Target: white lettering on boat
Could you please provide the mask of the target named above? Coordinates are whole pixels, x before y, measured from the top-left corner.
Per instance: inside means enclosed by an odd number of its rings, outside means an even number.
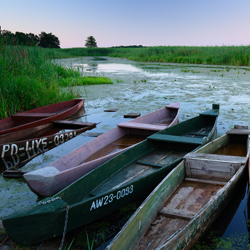
[[[115,199],[118,200],[128,195],[133,193],[133,185],[131,185],[127,187],[122,189],[123,190],[118,190],[115,195],[112,193],[108,195],[104,196],[93,201],[91,205],[90,210],[91,212],[94,209],[96,209],[108,204],[112,203]]]
[[[6,156],[7,155],[14,155],[19,153],[22,151],[27,151],[35,149],[40,149],[44,151],[47,150],[48,145],[55,144],[55,146],[57,146],[73,138],[77,135],[76,131],[70,131],[70,132],[58,134],[56,135],[50,140],[46,137],[38,139],[30,140],[25,142],[25,145],[18,147],[18,145],[14,143],[8,144],[3,145],[2,148],[1,156],[2,158]]]

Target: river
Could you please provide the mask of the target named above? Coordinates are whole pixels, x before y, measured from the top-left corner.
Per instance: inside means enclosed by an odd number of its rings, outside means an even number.
[[[180,121],[183,121],[211,108],[213,103],[220,104],[220,114],[217,129],[218,137],[235,125],[250,125],[249,111],[250,107],[250,68],[239,67],[192,65],[134,62],[126,59],[103,57],[84,57],[72,59],[59,59],[57,63],[77,69],[84,75],[104,76],[112,79],[115,84],[78,87],[77,89],[85,99],[85,115],[77,120],[82,121],[97,122],[98,124],[96,128],[81,135],[60,146],[49,151],[33,159],[23,167],[23,171],[28,171],[44,167],[58,158],[93,138],[90,133],[103,133],[115,127],[117,123],[124,121],[123,115],[132,112],[137,112],[142,115],[158,109],[173,102],[180,102]],[[202,249],[209,246],[213,249],[219,248],[221,240],[215,237],[220,237],[229,244],[244,244],[241,249],[247,248],[249,234],[246,222],[247,194],[248,185],[246,179],[239,191],[210,231],[206,233],[205,243],[200,242],[196,245]],[[29,189],[22,179],[4,179],[1,175],[0,180],[1,189],[0,194],[1,199],[0,206],[0,219],[9,214],[23,207],[36,202],[37,198]],[[127,219],[127,215],[112,228],[113,236]],[[1,169],[10,166],[12,162],[2,163]],[[104,110],[118,108],[117,112],[104,112]],[[101,236],[97,233],[95,238],[96,242]]]

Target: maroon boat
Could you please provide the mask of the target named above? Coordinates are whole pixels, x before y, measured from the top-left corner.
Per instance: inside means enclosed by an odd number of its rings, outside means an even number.
[[[31,190],[39,196],[47,196],[56,193],[81,177],[115,156],[120,153],[142,141],[148,136],[178,123],[180,103],[173,103],[160,109],[132,120],[119,123],[116,127],[79,147],[69,153],[58,159],[54,162],[43,168],[24,174],[24,178]]]
[[[84,104],[84,98],[75,99],[68,101],[45,106],[31,110],[15,114],[6,118],[0,120],[0,135],[10,133],[16,131],[20,131],[29,128],[46,124],[56,120],[60,120],[68,118],[82,108]]]

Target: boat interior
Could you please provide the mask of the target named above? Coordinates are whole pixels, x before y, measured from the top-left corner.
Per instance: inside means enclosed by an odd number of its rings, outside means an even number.
[[[150,151],[145,152],[140,155],[135,161],[130,162],[122,168],[117,171],[97,188],[90,195],[97,195],[104,192],[118,188],[123,185],[128,184],[139,179],[149,175],[161,169],[165,169],[163,173],[168,173],[172,168],[173,163],[177,163],[189,152],[193,150],[204,142],[204,138],[209,134],[208,131],[212,129],[209,127],[195,130],[190,134],[185,134],[185,136],[177,136],[161,134],[153,134],[146,139],[152,144],[156,147],[150,147]],[[169,171],[165,171],[168,167],[171,168]]]
[[[123,122],[117,125],[119,130],[121,130],[119,138],[113,141],[101,148],[97,151],[93,153],[87,158],[82,161],[81,164],[90,161],[94,160],[112,153],[114,153],[127,148],[140,142],[144,140],[149,136],[158,131],[162,130],[166,127],[161,125],[169,125],[173,120],[175,117],[176,113],[175,111],[175,115],[166,118],[166,117],[161,119],[154,123],[132,122]]]
[[[147,230],[143,237],[138,244],[136,249],[154,249],[158,246],[162,245],[169,240],[169,238],[184,227],[228,182],[234,175],[241,166],[246,164],[247,149],[248,147],[246,137],[242,137],[241,142],[233,140],[230,144],[225,145],[211,154],[201,153],[189,153],[184,158],[186,176],[179,186],[177,185],[173,193],[167,199],[164,205],[158,213],[156,218]]]

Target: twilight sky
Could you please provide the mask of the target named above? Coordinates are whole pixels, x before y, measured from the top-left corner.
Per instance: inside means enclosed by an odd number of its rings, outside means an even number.
[[[165,46],[195,46],[250,45],[250,0],[0,0],[0,25],[3,30],[8,30],[15,34],[16,31],[28,33],[40,34],[42,31],[56,35],[60,41],[61,48],[84,47],[85,41],[87,37],[92,35],[96,39],[98,47],[107,47],[124,45]]]

